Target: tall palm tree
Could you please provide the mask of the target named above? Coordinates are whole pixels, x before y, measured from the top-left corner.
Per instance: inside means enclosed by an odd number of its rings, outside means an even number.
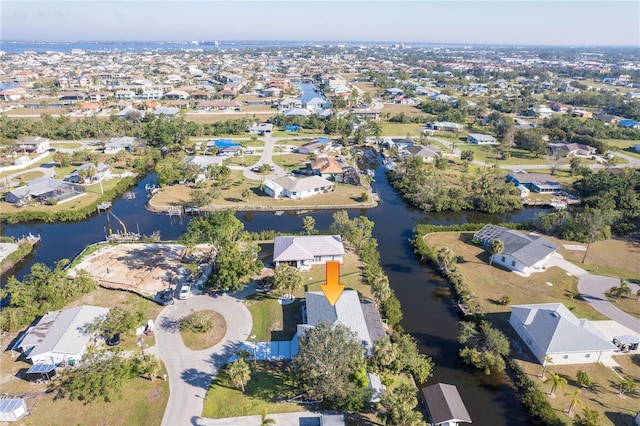
[[[552,380],[552,386],[550,391],[548,394],[551,398],[555,397],[555,391],[558,389],[562,388],[567,384],[567,380],[561,376],[550,371],[550,375]]]
[[[449,272],[449,267],[453,262],[454,264],[455,256],[451,249],[447,247],[443,247],[437,251],[437,260],[440,265],[446,274]]]
[[[570,405],[567,411],[567,412],[570,416],[571,413],[573,408],[577,405],[582,405],[582,401],[577,397],[581,394],[582,390],[578,389],[573,392],[569,392],[565,393],[565,396],[570,396],[571,400]]]
[[[489,266],[491,266],[495,256],[501,254],[504,250],[504,242],[498,239],[495,239],[491,241],[489,248],[491,255]]]
[[[251,374],[250,367],[244,359],[241,358],[229,364],[227,371],[229,378],[233,384],[237,387],[241,387],[243,394],[245,391],[245,384],[250,380]]]
[[[545,375],[548,364],[553,364],[553,358],[546,354],[543,360],[543,369],[542,373],[540,377],[544,379]]]
[[[599,426],[599,414],[598,412],[587,407],[582,407],[582,414],[577,414],[574,419],[573,424],[575,426]]]

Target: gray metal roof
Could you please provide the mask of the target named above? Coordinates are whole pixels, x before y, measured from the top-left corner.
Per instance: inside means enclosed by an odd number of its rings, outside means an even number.
[[[448,422],[447,421],[473,423],[459,393],[455,385],[439,383],[423,388],[422,391],[426,402],[434,424],[436,425]]]
[[[367,351],[369,355],[372,350],[373,342],[370,336],[359,299],[357,291],[353,290],[345,290],[333,307],[322,292],[306,292],[307,318],[307,324],[315,326],[322,322],[333,324],[338,322],[346,326],[356,334]]]
[[[605,336],[586,319],[579,319],[561,303],[548,303],[544,304],[517,305],[512,306],[512,313],[520,320],[531,337],[548,353],[561,353],[612,350],[616,349],[615,345],[607,340]]]
[[[300,178],[296,178],[292,176],[285,176],[271,180],[271,181],[290,192],[302,192],[320,188],[332,187],[333,183],[319,176],[312,176]]]
[[[280,262],[304,260],[311,260],[317,256],[328,256],[332,255],[339,256],[345,254],[344,246],[339,235],[321,235],[319,236],[288,236],[276,237],[274,241],[274,251],[273,258],[274,262]]]
[[[20,398],[4,398],[0,400],[0,413],[10,413],[23,406],[26,407],[24,399]]]
[[[419,156],[425,158],[431,158],[436,156],[442,150],[432,145],[426,146],[418,145],[414,145],[403,149],[408,152],[414,156]]]
[[[72,354],[76,354],[81,353],[89,340],[91,336],[85,331],[85,326],[100,317],[105,317],[110,310],[107,308],[86,305],[60,311],[55,319],[51,322],[51,317],[44,316],[43,319],[47,318],[46,328],[38,328],[40,322],[36,326],[29,334],[33,333],[37,329],[42,335],[40,341],[31,351],[28,356],[29,358],[49,352]]]

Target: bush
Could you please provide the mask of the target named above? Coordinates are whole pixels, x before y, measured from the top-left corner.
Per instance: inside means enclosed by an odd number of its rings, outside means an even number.
[[[210,312],[205,310],[201,311],[191,311],[193,312],[183,319],[180,324],[180,331],[190,331],[196,333],[205,333],[210,331],[213,327],[213,323],[212,318]]]
[[[366,202],[369,201],[369,196],[367,192],[363,192],[360,197],[360,201],[362,202]]]
[[[54,198],[50,198],[47,200],[47,204],[53,206],[57,205],[58,204],[58,200]]]

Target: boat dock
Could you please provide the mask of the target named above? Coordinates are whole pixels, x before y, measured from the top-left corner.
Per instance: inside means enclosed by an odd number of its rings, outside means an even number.
[[[112,203],[108,201],[101,202],[103,203],[98,204],[97,209],[98,212],[105,212],[109,210],[112,206]]]
[[[177,217],[181,217],[182,215],[182,208],[177,206],[171,206],[167,211],[167,213],[170,218]]]

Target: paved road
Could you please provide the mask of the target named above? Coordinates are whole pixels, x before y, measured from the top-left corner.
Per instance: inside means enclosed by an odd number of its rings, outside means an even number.
[[[158,356],[164,363],[168,372],[170,396],[161,424],[171,426],[197,424],[202,412],[205,395],[215,375],[233,353],[237,351],[250,334],[252,327],[252,318],[242,299],[255,288],[249,287],[241,293],[218,295],[195,295],[187,300],[176,300],[174,304],[163,309],[158,317],[156,325],[156,348]],[[193,310],[211,309],[219,313],[226,319],[227,332],[223,339],[214,347],[200,351],[192,351],[184,346],[178,330],[180,320]]]
[[[566,260],[560,255],[556,253],[549,261],[549,266],[557,266],[579,278],[578,286],[578,290],[582,298],[586,301],[596,310],[609,318],[630,329],[640,334],[640,319],[628,314],[617,308],[615,304],[608,301],[605,292],[611,288],[620,285],[620,279],[604,276],[595,275]],[[629,283],[632,290],[632,297],[640,287],[640,285]]]
[[[269,134],[264,136],[264,145],[260,159],[254,164],[244,170],[243,174],[246,178],[254,180],[261,180],[279,177],[287,174],[287,171],[272,161],[276,142],[282,138],[274,138]],[[264,175],[252,172],[251,167],[258,167],[264,164],[267,164],[273,166],[274,170],[268,174]]]

